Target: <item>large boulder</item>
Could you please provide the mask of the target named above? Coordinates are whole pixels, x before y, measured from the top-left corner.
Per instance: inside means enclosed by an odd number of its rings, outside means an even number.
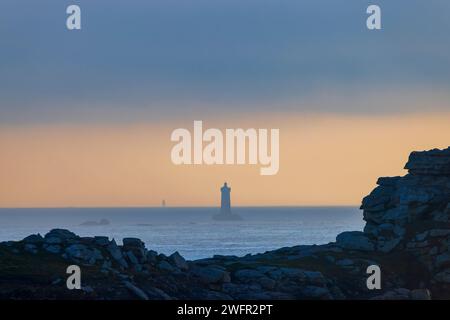
[[[95,236],[94,238],[94,242],[98,245],[103,246],[107,246],[109,243],[109,238],[105,236]]]
[[[125,268],[125,269],[129,267],[128,264],[124,258],[122,252],[119,247],[116,243],[114,238],[106,248],[109,253],[114,260],[123,268]]]
[[[123,246],[126,247],[135,247],[140,248],[145,246],[143,242],[138,238],[135,238],[130,237],[126,238],[123,238]]]
[[[230,276],[228,272],[227,271],[217,267],[209,266],[207,267],[197,267],[193,269],[192,270],[193,275],[195,275],[202,283],[209,284],[219,283],[230,282]]]
[[[47,245],[49,246],[45,246],[44,249],[49,252],[55,254],[59,253],[61,249],[61,246],[57,245]]]
[[[68,230],[64,229],[52,229],[45,235],[45,239],[54,238],[58,238],[62,240],[63,241],[80,238],[76,235],[76,234]]]
[[[376,248],[374,244],[368,237],[365,233],[358,231],[350,231],[348,232],[344,232],[338,235],[336,239],[336,244],[341,247],[345,249],[354,250],[368,251],[372,251]]]
[[[428,151],[416,152],[412,152],[409,157],[409,159],[405,166],[405,169],[408,169],[411,174],[416,175],[431,175],[450,176],[450,147],[443,150],[435,149]]]
[[[330,299],[333,297],[332,296],[328,289],[324,287],[313,286],[309,285],[310,286],[305,286],[301,288],[301,292],[303,296],[309,299]]]
[[[185,270],[184,271],[189,269],[189,267],[185,259],[177,252],[176,252],[169,256],[169,261],[175,266],[181,270]]]
[[[147,250],[146,250],[144,242],[137,238],[132,238],[128,237],[130,238],[124,238],[123,241],[123,248],[125,251],[129,251],[133,253],[133,255],[137,258],[140,263],[145,263],[147,259],[146,254],[147,256]]]
[[[90,248],[84,245],[80,244],[74,244],[69,246],[65,249],[65,253],[66,253],[68,257],[79,260],[85,263],[91,264],[95,264],[97,260],[101,260],[104,258],[103,257],[100,251],[95,248]]]
[[[142,300],[149,300],[148,296],[147,295],[143,290],[139,288],[135,285],[128,281],[125,281],[123,282],[126,288],[138,298]]]
[[[233,275],[233,277],[237,280],[241,282],[248,282],[257,280],[262,278],[266,276],[262,273],[256,270],[252,269],[243,269],[236,271]]]
[[[24,243],[35,244],[41,243],[45,240],[44,239],[40,234],[34,234],[26,237],[22,240]]]

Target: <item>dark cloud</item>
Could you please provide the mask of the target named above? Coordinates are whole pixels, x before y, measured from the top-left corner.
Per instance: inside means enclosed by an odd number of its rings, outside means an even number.
[[[329,90],[345,95],[353,92],[370,94],[387,88],[391,92],[444,91],[450,86],[450,43],[448,39],[450,28],[450,2],[439,0],[422,1],[418,0],[376,1],[383,9],[383,31],[369,32],[365,27],[365,10],[370,1],[352,0],[246,0],[154,0],[150,1],[124,0],[67,1],[53,0],[1,0],[0,8],[0,122],[114,120],[164,117],[180,112],[188,114],[221,112],[224,105],[233,112],[271,111],[272,105],[277,105],[280,111],[339,112],[362,113],[373,112],[374,108],[342,103],[335,105],[307,105],[310,97],[324,95]],[[69,32],[65,28],[65,7],[75,3],[82,7],[82,30]],[[413,105],[381,107],[379,112],[416,111],[417,106]]]

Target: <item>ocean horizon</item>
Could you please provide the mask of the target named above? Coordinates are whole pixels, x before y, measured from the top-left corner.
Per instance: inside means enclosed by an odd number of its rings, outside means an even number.
[[[37,233],[44,234],[54,228],[68,229],[83,237],[98,236],[107,236],[115,239],[120,245],[124,237],[135,237],[143,240],[148,249],[169,255],[177,251],[189,260],[211,257],[215,255],[230,255],[243,256],[247,254],[254,254],[289,246],[300,245],[323,244],[334,241],[337,234],[350,230],[362,230],[364,224],[361,211],[355,206],[308,206],[248,207],[233,207],[233,213],[240,215],[243,221],[216,221],[211,218],[221,210],[216,207],[107,207],[85,208],[72,207],[58,208],[0,208],[0,241],[20,240],[29,235]]]

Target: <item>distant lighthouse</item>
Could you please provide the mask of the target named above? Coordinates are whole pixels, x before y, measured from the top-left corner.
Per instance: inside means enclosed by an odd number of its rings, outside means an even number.
[[[231,213],[231,196],[230,198],[231,188],[227,185],[226,181],[223,186],[220,188],[221,194],[221,202],[220,213],[216,215],[213,216],[213,219],[216,220],[227,221],[231,221],[242,220],[242,219],[239,215]]]
[[[221,208],[220,213],[223,215],[231,215],[231,203],[230,196],[231,188],[229,187],[228,186],[226,182],[225,182],[223,186],[221,188]]]

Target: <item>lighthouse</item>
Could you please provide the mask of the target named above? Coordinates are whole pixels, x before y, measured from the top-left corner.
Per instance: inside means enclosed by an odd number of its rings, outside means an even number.
[[[217,214],[212,217],[214,220],[225,221],[238,221],[243,219],[237,214],[233,214],[231,211],[231,196],[230,198],[231,188],[227,185],[226,181],[223,186],[220,188],[221,194],[221,200],[220,213]]]
[[[231,188],[229,187],[228,186],[226,182],[225,182],[223,186],[221,188],[221,208],[220,213],[223,215],[231,215],[231,203],[230,196]]]

